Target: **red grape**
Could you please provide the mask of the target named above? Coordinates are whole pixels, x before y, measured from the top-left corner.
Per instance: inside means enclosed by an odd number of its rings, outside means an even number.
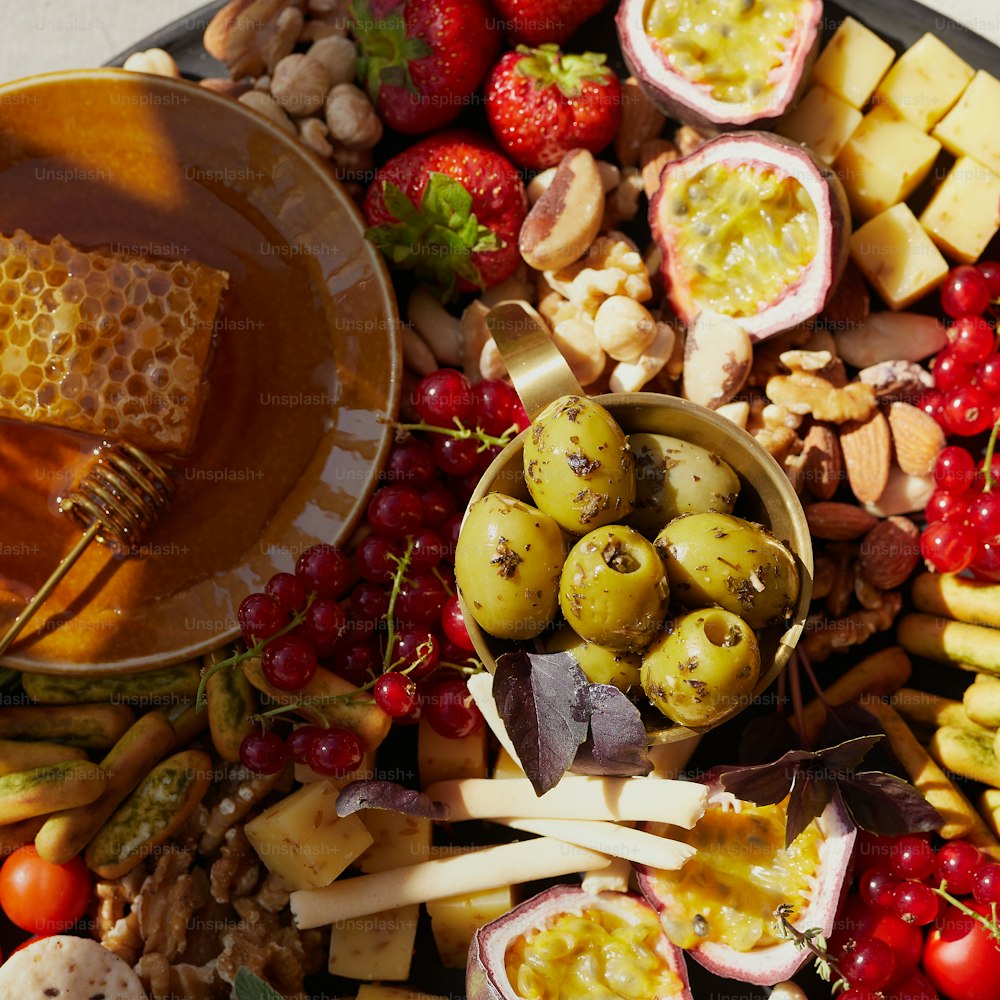
[[[332,727],[323,731],[311,741],[308,756],[308,766],[318,774],[331,777],[340,777],[358,768],[362,761],[364,752],[358,736],[352,730],[341,727]]]
[[[263,593],[255,593],[246,597],[239,606],[237,617],[243,636],[248,646],[252,646],[256,640],[269,638],[288,624],[288,616],[271,596]]]
[[[258,774],[273,774],[283,770],[288,758],[288,752],[284,742],[275,732],[270,730],[263,732],[255,730],[243,738],[239,750],[240,760],[248,770]]]
[[[265,587],[265,593],[273,599],[285,613],[291,614],[301,609],[306,603],[308,596],[306,589],[302,581],[298,577],[291,573],[284,572],[273,575],[268,581]]]
[[[314,738],[326,731],[321,726],[310,724],[296,726],[286,740],[288,752],[294,762],[307,765],[309,749]]]
[[[296,562],[295,572],[307,589],[321,597],[334,598],[339,597],[347,591],[353,579],[351,564],[346,554],[336,547],[326,544],[317,544],[305,550]]]
[[[304,636],[289,634],[275,638],[266,645],[261,656],[261,670],[270,685],[284,691],[298,691],[305,687],[314,677],[317,669],[317,651]]]

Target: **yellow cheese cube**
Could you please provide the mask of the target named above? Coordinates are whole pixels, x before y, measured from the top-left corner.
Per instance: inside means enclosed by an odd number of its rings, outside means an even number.
[[[487,778],[487,728],[484,724],[474,733],[461,739],[449,739],[437,733],[425,718],[421,718],[418,727],[418,764],[421,787],[425,788],[436,781],[467,778]]]
[[[409,816],[387,810],[368,809],[358,813],[372,838],[372,844],[359,859],[359,866],[362,872],[368,873],[383,871],[415,864],[429,859],[432,837],[431,821],[426,818]]]
[[[823,86],[856,108],[861,108],[866,103],[895,58],[895,51],[875,33],[851,17],[846,17],[819,56],[812,72],[811,81]]]
[[[317,888],[331,884],[372,842],[372,837],[356,814],[340,819],[336,813],[337,788],[329,781],[317,781],[302,787],[246,824],[245,831],[248,839],[269,871],[284,878],[295,889]]]
[[[907,49],[892,67],[876,90],[875,99],[890,106],[902,117],[924,131],[930,130],[957,101],[973,76],[975,70],[935,36],[928,33]]]
[[[890,108],[884,105],[875,108],[866,115],[836,159],[835,169],[847,192],[852,211],[856,217],[868,218],[907,198],[929,173],[940,150],[940,143],[900,117]]]
[[[465,968],[470,943],[478,928],[510,911],[514,906],[513,892],[510,886],[428,902],[426,906],[431,919],[432,930],[442,964],[447,968]]]
[[[1000,226],[1000,177],[970,157],[962,157],[955,164],[920,217],[920,223],[939,247],[952,258],[963,263],[971,263],[977,260]]]
[[[775,130],[778,134],[809,146],[821,161],[828,165],[832,164],[843,147],[862,120],[861,112],[825,88],[817,85],[809,90],[795,109],[780,121]]]
[[[328,970],[332,974],[360,980],[383,980],[396,981],[408,979],[419,917],[419,904],[415,903],[387,911],[332,924],[328,964]]]
[[[955,106],[935,127],[933,134],[955,156],[969,155],[981,163],[1000,176],[1000,130],[997,125],[1000,108],[1000,80],[984,71],[978,71]]]
[[[493,770],[492,777],[498,779],[524,779],[524,773],[522,769],[504,748],[500,746]]]
[[[917,300],[941,282],[948,272],[948,264],[905,203],[900,203],[873,218],[854,233],[850,240],[851,257],[891,308],[900,309]]]
[[[447,1000],[445,998],[416,991],[407,987],[391,986],[384,986],[378,983],[363,983],[357,988],[356,1000]]]

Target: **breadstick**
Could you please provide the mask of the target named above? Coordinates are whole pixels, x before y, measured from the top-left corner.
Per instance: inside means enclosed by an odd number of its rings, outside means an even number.
[[[986,825],[993,835],[1000,837],[1000,789],[987,788],[980,795],[977,801],[979,811]],[[997,859],[997,854],[991,854],[992,858]]]
[[[991,734],[989,727],[984,727],[970,719],[962,702],[953,700],[911,688],[901,688],[891,698],[892,707],[912,726],[917,725],[931,730],[944,726],[956,726],[970,728],[982,735]]]
[[[307,929],[419,902],[425,902],[458,894],[469,894],[508,885],[607,867],[611,860],[607,856],[548,838],[536,838],[528,841],[491,847],[456,856],[336,881],[326,887],[293,891],[290,898],[291,909],[297,928]]]
[[[917,577],[913,585],[913,602],[919,611],[950,618],[970,624],[1000,628],[1000,584],[992,584],[959,577],[949,574],[925,573]]]
[[[931,740],[928,749],[936,761],[944,768],[962,776],[996,787],[1000,787],[1000,764],[994,751],[992,736],[982,737],[969,729],[947,726],[937,730]]]
[[[898,642],[910,653],[966,669],[1000,674],[1000,629],[968,624],[925,614],[909,614],[900,619],[897,629]]]
[[[927,802],[937,810],[944,822],[938,833],[945,839],[963,838],[976,826],[976,812],[955,785],[921,745],[898,713],[894,709],[877,698],[862,696],[860,703],[877,718],[885,731],[894,752],[916,788],[923,794]]]
[[[831,684],[824,692],[825,701],[832,705],[846,704],[862,694],[879,695],[890,695],[909,680],[912,670],[912,665],[905,651],[899,647],[890,647],[863,659]],[[807,704],[802,712],[806,738],[810,744],[819,737],[826,719],[826,708],[824,702],[817,698]]]
[[[963,706],[970,720],[989,728],[1000,728],[1000,678],[979,673],[976,677],[976,682],[967,687],[963,695]]]

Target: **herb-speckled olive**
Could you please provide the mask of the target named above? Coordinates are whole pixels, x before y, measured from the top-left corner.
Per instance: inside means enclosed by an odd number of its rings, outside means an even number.
[[[687,613],[672,621],[650,645],[643,657],[640,682],[648,698],[666,716],[683,726],[711,726],[749,703],[760,673],[760,654],[755,634],[745,621],[734,614],[719,608],[706,608]]]
[[[592,683],[612,685],[626,692],[630,687],[639,685],[641,660],[637,654],[624,651],[618,651],[586,641],[567,626],[554,633],[546,642],[546,651],[571,653],[586,676]]]
[[[462,526],[456,549],[455,562],[456,583],[467,610],[484,630],[498,638],[529,639],[538,636],[557,613],[560,574],[566,550],[563,534],[555,520],[524,502],[498,493],[490,493],[470,506]]]
[[[716,513],[699,513],[678,516],[657,535],[655,545],[663,560],[674,599],[685,607],[694,608],[716,605],[742,617],[755,630],[790,618],[798,595],[799,579],[794,559],[786,547],[763,527],[732,515]]]
[[[740,491],[740,482],[733,470],[714,452],[674,437],[651,433],[637,433],[629,436],[628,441],[635,460],[637,487],[634,513],[628,518],[628,523],[651,539],[673,518],[683,513],[708,512],[731,513]]]
[[[645,647],[659,629],[664,618],[669,588],[661,559],[653,545],[635,530],[623,525],[610,525],[595,529],[579,540],[569,552],[562,570],[559,592],[560,606],[567,621],[576,633],[588,641],[616,650],[639,650]]]
[[[621,521],[632,511],[636,487],[634,462],[623,432],[607,410],[589,398],[577,396],[564,396],[550,403],[535,419],[524,441],[523,458],[526,485],[535,503],[567,530],[576,534],[583,534],[599,526]]]

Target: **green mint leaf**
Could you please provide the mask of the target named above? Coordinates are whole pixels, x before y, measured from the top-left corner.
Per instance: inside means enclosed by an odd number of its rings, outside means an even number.
[[[238,1000],[283,1000],[282,995],[267,983],[245,966],[241,966],[238,970],[234,979],[235,995]]]

